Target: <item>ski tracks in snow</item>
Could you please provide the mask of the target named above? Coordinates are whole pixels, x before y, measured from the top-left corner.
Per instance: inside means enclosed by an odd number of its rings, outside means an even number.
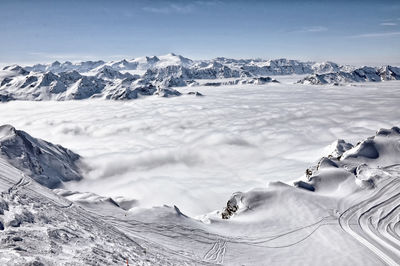
[[[399,174],[400,166],[394,166],[393,171],[387,170],[394,176],[389,181],[382,185],[380,189],[367,199],[362,201],[343,212],[339,218],[339,223],[341,228],[370,250],[384,262],[388,265],[395,266],[399,265],[400,259],[400,176]]]
[[[218,240],[218,241],[214,243],[212,247],[207,251],[203,258],[204,261],[217,264],[222,264],[223,262],[226,251],[226,241],[222,240]]]

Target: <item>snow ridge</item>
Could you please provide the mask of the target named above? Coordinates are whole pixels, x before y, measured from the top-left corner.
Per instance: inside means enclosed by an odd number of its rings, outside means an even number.
[[[331,153],[325,157],[321,158],[316,165],[307,169],[306,174],[301,180],[295,182],[294,185],[304,192],[303,196],[299,195],[295,196],[296,203],[289,199],[296,193],[291,186],[278,182],[272,182],[267,189],[255,189],[245,193],[237,192],[232,195],[223,211],[210,214],[207,219],[214,220],[218,217],[240,221],[247,220],[251,217],[258,217],[251,222],[256,226],[263,224],[262,219],[275,219],[283,223],[284,217],[282,211],[276,219],[270,216],[275,208],[288,208],[292,210],[299,208],[299,212],[320,208],[313,204],[318,201],[326,207],[332,206],[334,212],[326,216],[336,221],[344,232],[348,234],[387,265],[397,265],[400,258],[399,245],[398,240],[400,236],[399,224],[400,204],[400,159],[400,127],[394,127],[390,129],[380,129],[375,136],[370,137],[354,146],[342,140],[336,141],[330,146]],[[257,242],[276,247],[282,244],[279,236],[272,241],[268,239]],[[322,224],[330,224],[322,218],[315,226],[314,234]],[[287,203],[278,203],[283,201]]]
[[[52,188],[60,186],[63,182],[82,179],[81,170],[83,166],[80,162],[80,156],[77,154],[59,145],[55,145],[45,141],[31,137],[30,135],[23,131],[17,130],[13,127],[9,125],[2,125],[0,128],[0,157],[5,159],[11,164],[30,176],[39,183],[47,187]]]

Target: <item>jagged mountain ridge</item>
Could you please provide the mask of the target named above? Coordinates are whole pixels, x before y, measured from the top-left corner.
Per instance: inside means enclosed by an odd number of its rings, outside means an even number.
[[[11,73],[2,80],[0,90],[0,101],[19,100],[75,100],[102,97],[106,99],[135,99],[141,96],[154,95],[169,96],[173,95],[177,96],[181,94],[173,89],[168,88],[164,86],[157,86],[150,81],[128,73],[122,73],[107,66],[103,66],[96,75],[81,75],[78,71],[74,70],[66,72],[61,72],[56,74],[52,72],[24,72],[21,74]],[[115,95],[125,95],[125,97],[115,97]]]
[[[43,140],[34,138],[25,132],[17,129],[9,125],[2,125],[0,128],[0,157],[6,160],[15,167],[22,170],[40,184],[50,188],[54,188],[60,186],[62,182],[83,179],[80,170],[84,164],[81,164],[79,155],[59,145],[55,145]]]
[[[366,67],[358,68],[349,72],[339,71],[330,73],[320,74],[315,74],[308,76],[303,79],[299,80],[298,83],[305,84],[319,85],[328,84],[335,84],[355,82],[375,82],[393,80],[400,80],[400,68],[391,66],[385,66],[380,68]]]
[[[94,72],[98,72],[98,69],[107,66],[118,71],[137,70],[162,69],[171,66],[180,66],[192,70],[211,69],[219,70],[227,67],[231,71],[238,71],[233,77],[240,77],[240,75],[276,75],[299,74],[324,73],[341,70],[345,67],[329,61],[320,63],[312,62],[303,62],[298,60],[278,59],[267,60],[261,59],[232,59],[221,57],[209,60],[192,60],[182,56],[171,53],[163,56],[141,57],[129,60],[125,59],[118,61],[105,62],[101,60],[97,61],[85,61],[74,63],[67,61],[63,63],[56,61],[50,64],[39,64],[24,67],[25,71],[42,72],[46,72],[50,71],[54,73],[65,72],[75,70],[81,73]],[[208,78],[210,77],[200,75],[198,78]]]
[[[107,62],[103,61],[86,61],[75,63],[68,62],[61,63],[57,61],[50,64],[39,64],[24,67],[17,65],[6,66],[0,73],[0,101],[4,102],[12,100],[72,100],[93,98],[116,99],[120,100],[135,99],[142,96],[157,95],[166,97],[182,95],[179,91],[171,88],[198,85],[194,80],[233,78],[238,80],[233,82],[222,82],[221,84],[231,85],[240,84],[262,84],[266,82],[248,82],[252,78],[270,79],[272,75],[311,74],[297,83],[310,84],[326,84],[333,83],[390,80],[400,79],[400,68],[389,66],[379,68],[365,67],[356,69],[348,66],[342,66],[329,61],[320,63],[283,59],[268,60],[258,59],[231,59],[220,57],[209,60],[194,60],[172,53],[164,56],[143,57],[134,59]]]
[[[66,72],[67,71],[75,70],[81,73],[89,72],[94,70],[96,73],[99,68],[107,66],[118,71],[123,70],[146,70],[150,68],[160,68],[171,65],[176,65],[189,66],[193,64],[193,61],[180,55],[176,55],[172,53],[166,55],[160,56],[146,56],[128,60],[124,59],[118,61],[114,61],[106,62],[101,60],[95,61],[85,61],[74,63],[67,61],[63,63],[56,61],[50,64],[36,64],[32,66],[27,66],[23,68],[28,71],[41,72],[46,72],[50,71],[54,73]]]

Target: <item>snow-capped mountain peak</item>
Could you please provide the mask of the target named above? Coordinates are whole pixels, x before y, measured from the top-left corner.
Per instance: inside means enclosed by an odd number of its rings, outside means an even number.
[[[80,156],[69,150],[59,145],[55,145],[40,139],[34,138],[25,132],[16,129],[9,125],[2,125],[0,128],[0,157],[6,160],[12,165],[22,170],[39,183],[45,186],[52,188],[59,186],[63,181],[80,180],[82,177],[79,168],[79,162]]]
[[[81,99],[93,97],[100,97],[108,99],[121,99],[120,95],[138,95],[130,92],[140,90],[139,95],[153,95],[159,89],[165,89],[169,87],[183,87],[188,85],[199,84],[196,80],[236,78],[236,81],[203,83],[206,84],[235,85],[240,84],[264,84],[263,79],[269,80],[269,76],[298,74],[300,75],[309,74],[309,76],[302,79],[298,83],[311,84],[320,84],[371,81],[394,80],[400,79],[400,69],[393,66],[352,68],[348,66],[342,66],[329,61],[319,63],[306,61],[293,60],[284,58],[267,60],[261,59],[234,59],[219,57],[209,60],[198,60],[194,61],[181,55],[170,53],[165,55],[139,57],[134,59],[105,62],[100,60],[96,61],[85,61],[74,63],[68,61],[61,63],[57,61],[50,64],[39,64],[23,67],[16,65],[4,67],[0,74],[0,101],[8,101],[17,99],[28,100],[58,100]],[[181,95],[175,92],[167,95]],[[134,83],[140,79],[142,84]],[[249,78],[259,81],[253,82]],[[144,93],[142,88],[146,88]]]

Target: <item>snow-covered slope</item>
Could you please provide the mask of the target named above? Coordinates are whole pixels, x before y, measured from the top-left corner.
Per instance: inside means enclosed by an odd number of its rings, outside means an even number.
[[[304,256],[311,255],[310,249],[321,250],[320,255],[312,254],[314,261],[304,264],[311,265],[321,265],[325,256],[324,264],[337,263],[341,265],[349,264],[340,257],[347,257],[353,265],[373,264],[398,265],[400,255],[398,241],[400,234],[399,226],[400,204],[400,145],[400,128],[394,127],[390,129],[380,129],[376,135],[358,143],[353,147],[343,141],[335,142],[332,146],[340,147],[327,156],[320,159],[316,165],[307,170],[307,176],[294,183],[298,188],[279,182],[271,182],[267,188],[255,189],[245,193],[234,193],[224,210],[207,215],[203,219],[214,222],[221,218],[232,220],[225,232],[235,232],[233,236],[254,238],[252,244],[265,247],[268,253],[276,249],[289,250],[293,247],[301,248],[303,242],[307,242]],[[265,237],[261,237],[263,231],[281,232]],[[357,249],[348,249],[353,240],[358,243]],[[323,251],[323,245],[332,251]],[[373,255],[370,262],[367,255]],[[281,260],[278,255],[273,260]],[[261,231],[254,228],[264,228]],[[321,246],[315,247],[316,242]]]
[[[9,125],[0,126],[0,157],[6,160],[12,165],[23,171],[39,183],[47,187],[52,188],[59,186],[64,182],[74,180],[79,180],[83,178],[79,168],[84,165],[79,165],[80,156],[69,150],[59,145],[55,145],[45,141],[31,137],[30,135],[23,131],[17,130],[13,127]]]
[[[39,184],[19,170],[0,158],[0,265],[125,265],[127,261],[131,265],[151,265],[194,264],[193,259],[177,255],[157,243],[127,234],[127,229],[110,223],[99,214],[93,213],[57,194]],[[143,223],[142,229],[146,228]]]
[[[354,145],[341,141],[334,142],[327,151],[331,153],[322,158],[294,186],[280,182],[271,182],[266,187],[234,193],[224,210],[207,214],[198,220],[187,216],[176,207],[165,206],[148,209],[136,209],[133,201],[129,202],[88,193],[72,192],[60,189],[51,190],[34,181],[21,164],[11,165],[9,159],[0,156],[0,263],[4,265],[22,264],[41,265],[120,265],[128,263],[132,265],[258,265],[262,264],[273,265],[397,265],[400,259],[399,248],[400,182],[400,128],[380,129],[376,135]],[[2,126],[2,136],[13,136],[15,130],[10,126]],[[7,150],[14,151],[27,147],[23,142],[16,142],[15,146],[7,146]],[[10,159],[20,156],[14,152]],[[40,154],[31,154],[40,160]],[[53,144],[40,142],[48,147]],[[49,168],[59,166],[50,163]],[[1,148],[8,143],[0,142]]]

